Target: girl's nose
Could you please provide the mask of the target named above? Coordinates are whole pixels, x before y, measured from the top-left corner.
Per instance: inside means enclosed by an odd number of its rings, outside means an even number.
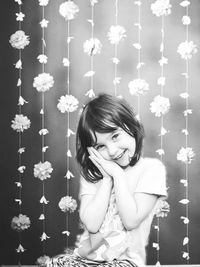
[[[115,144],[109,144],[107,147],[108,155],[112,158],[114,158],[116,156],[117,148]]]

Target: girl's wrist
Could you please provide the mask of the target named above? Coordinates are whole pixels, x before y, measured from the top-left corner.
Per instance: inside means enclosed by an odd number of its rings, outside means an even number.
[[[112,178],[109,176],[104,176],[103,179],[103,183],[105,183],[107,185],[112,185]]]
[[[117,172],[113,173],[113,178],[114,180],[119,179],[123,179],[124,175],[124,173],[123,169],[119,169]]]

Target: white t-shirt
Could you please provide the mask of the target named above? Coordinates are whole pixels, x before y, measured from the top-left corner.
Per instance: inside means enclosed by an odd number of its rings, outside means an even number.
[[[163,198],[167,196],[166,181],[166,171],[164,166],[160,160],[153,158],[141,158],[137,164],[132,167],[134,171],[131,171],[131,179],[137,179],[137,182],[134,186],[132,193],[139,192],[158,195],[158,199],[152,211],[142,222],[138,227],[130,231],[126,230],[121,221],[116,203],[114,189],[112,190],[108,208],[106,215],[98,233],[92,234],[85,230],[80,239],[79,245],[74,252],[76,255],[93,260],[108,261],[115,259],[129,259],[139,266],[144,266],[146,259],[145,247],[147,246],[152,220]],[[81,177],[80,192],[80,196],[87,194],[94,195],[101,183],[101,181],[94,183],[87,182],[84,178]],[[91,247],[91,242],[96,246]],[[129,187],[132,186],[130,182]]]

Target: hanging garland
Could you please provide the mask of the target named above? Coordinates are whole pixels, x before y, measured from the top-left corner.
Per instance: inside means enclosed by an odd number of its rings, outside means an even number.
[[[45,30],[48,26],[49,21],[45,17],[45,8],[48,4],[50,0],[38,0],[40,6],[42,10],[42,19],[40,23],[42,34],[42,49],[41,53],[37,58],[42,68],[42,73],[35,77],[33,82],[33,86],[41,95],[42,106],[40,111],[41,119],[41,129],[39,130],[39,134],[41,137],[42,148],[41,155],[41,161],[34,165],[34,177],[39,179],[42,183],[42,196],[40,200],[42,207],[42,212],[39,217],[39,219],[42,223],[42,234],[40,238],[43,248],[43,256],[37,259],[37,262],[40,262],[42,258],[49,257],[45,255],[46,251],[46,241],[50,238],[46,233],[46,206],[49,202],[45,196],[45,179],[51,178],[51,174],[53,171],[52,165],[49,161],[45,161],[45,153],[49,147],[45,145],[45,136],[50,132],[45,126],[45,97],[44,93],[48,91],[53,87],[54,83],[54,78],[50,74],[45,72],[45,64],[47,64],[48,58],[45,52],[46,45],[45,36]]]
[[[160,138],[160,148],[156,150],[156,151],[160,157],[160,160],[163,161],[163,156],[165,153],[163,146],[163,138],[166,133],[170,132],[164,128],[164,115],[169,112],[170,106],[170,102],[168,98],[164,97],[164,88],[166,84],[166,78],[164,74],[164,65],[168,64],[168,59],[165,57],[164,52],[165,45],[164,44],[165,38],[164,40],[165,35],[164,22],[164,17],[171,14],[171,5],[169,0],[158,0],[151,4],[151,9],[152,13],[158,17],[161,17],[162,21],[161,30],[161,40],[160,49],[161,57],[158,62],[160,66],[161,72],[160,76],[157,80],[157,85],[160,86],[160,94],[156,96],[153,101],[150,105],[150,111],[157,117],[161,117]],[[160,267],[160,218],[163,213],[162,212],[157,214],[157,224],[153,226],[156,231],[156,242],[153,242],[153,246],[156,250],[157,256],[157,260],[156,265]],[[164,211],[165,217],[169,211],[169,204],[164,200],[161,204],[161,211]]]
[[[114,77],[113,81],[114,87],[114,93],[116,97],[117,95],[117,87],[120,83],[121,79],[122,78],[118,76],[118,67],[117,67],[120,62],[119,58],[118,57],[118,46],[121,41],[123,41],[126,36],[126,31],[124,27],[120,25],[118,25],[118,0],[115,0],[115,25],[113,25],[111,26],[107,35],[109,40],[112,45],[114,45],[114,56],[112,59],[112,61],[114,65]]]
[[[94,56],[101,53],[102,45],[101,41],[97,38],[94,38],[94,25],[95,27],[94,20],[94,7],[97,2],[98,4],[98,1],[96,0],[90,0],[91,10],[91,19],[86,20],[91,24],[91,37],[90,39],[85,41],[83,45],[84,54],[85,52],[89,57],[90,55],[90,70],[84,74],[84,77],[90,77],[90,89],[84,94],[90,98],[91,98],[95,97],[94,86],[94,77],[95,73],[94,68]]]
[[[67,57],[63,57],[63,66],[67,68],[67,93],[65,96],[61,96],[58,102],[57,106],[58,110],[62,113],[67,113],[67,154],[66,152],[67,158],[67,171],[65,176],[63,177],[67,179],[67,195],[61,198],[58,205],[62,212],[66,213],[65,222],[65,230],[63,230],[61,234],[66,235],[66,245],[68,249],[68,238],[70,234],[69,227],[68,216],[68,212],[73,212],[77,209],[77,204],[76,200],[69,196],[70,192],[69,191],[69,180],[74,177],[74,176],[69,167],[69,163],[70,163],[69,159],[73,157],[70,148],[70,136],[76,134],[70,128],[70,118],[69,113],[78,110],[79,100],[72,95],[70,95],[70,46],[71,42],[74,38],[70,33],[70,21],[73,20],[79,11],[79,7],[72,1],[65,1],[60,5],[59,10],[60,15],[66,20],[67,30]]]
[[[188,115],[192,115],[192,109],[189,108],[189,60],[193,57],[191,56],[197,52],[197,48],[193,41],[189,41],[189,27],[191,20],[188,14],[189,10],[190,1],[183,1],[179,3],[181,7],[185,8],[185,14],[182,18],[182,23],[186,29],[186,39],[184,42],[180,43],[177,49],[177,52],[185,62],[186,64],[184,73],[182,73],[185,79],[185,92],[181,93],[180,96],[185,102],[185,109],[183,113],[185,120],[185,128],[181,131],[185,136],[185,147],[182,147],[177,154],[177,160],[183,162],[185,165],[185,178],[180,180],[180,182],[185,188],[185,198],[179,201],[183,205],[185,206],[185,212],[184,216],[179,217],[185,225],[185,236],[182,243],[183,247],[182,256],[187,262],[189,264],[190,257],[189,236],[189,201],[190,203],[189,196],[189,192],[188,188],[189,182],[189,165],[192,161],[195,155],[193,148],[188,146],[189,138],[188,119]]]
[[[136,43],[133,43],[133,47],[137,50],[138,56],[138,60],[136,68],[137,70],[137,77],[138,78],[134,79],[128,83],[129,93],[132,95],[137,96],[138,100],[137,114],[137,118],[140,119],[140,95],[143,95],[149,91],[149,84],[143,79],[141,79],[141,68],[146,64],[143,62],[141,62],[141,51],[142,47],[141,42],[141,33],[142,29],[141,20],[141,9],[142,1],[135,1],[134,3],[138,8],[138,20],[134,25],[138,30],[138,39]]]
[[[15,65],[15,67],[18,71],[18,78],[17,85],[19,93],[18,106],[19,106],[18,110],[18,114],[16,114],[13,120],[11,125],[12,129],[18,132],[18,181],[15,183],[18,189],[18,198],[15,199],[15,201],[19,206],[19,215],[12,218],[11,225],[12,229],[18,232],[18,237],[19,243],[18,247],[15,251],[19,254],[18,259],[18,264],[21,265],[21,254],[26,250],[22,244],[22,231],[23,231],[29,228],[31,223],[30,218],[26,215],[22,215],[22,178],[24,173],[26,169],[26,166],[22,165],[22,155],[25,151],[25,147],[22,146],[22,133],[26,130],[30,128],[31,122],[27,116],[22,115],[22,106],[28,102],[22,97],[22,51],[25,47],[29,45],[30,41],[29,38],[22,29],[22,23],[24,19],[25,15],[22,11],[21,4],[22,6],[22,0],[14,1],[18,3],[18,11],[16,14],[16,20],[18,23],[18,29],[15,33],[10,36],[9,42],[11,46],[19,51],[19,56],[18,60]]]

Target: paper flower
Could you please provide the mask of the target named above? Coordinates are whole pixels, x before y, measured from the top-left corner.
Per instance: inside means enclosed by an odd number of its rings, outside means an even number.
[[[60,209],[64,212],[70,211],[68,212],[73,212],[75,211],[77,207],[77,203],[75,199],[74,199],[70,196],[64,196],[66,197],[62,197],[58,205]]]
[[[59,104],[58,102],[57,107],[59,109],[61,113],[70,112],[74,112],[78,107],[79,101],[72,95],[64,95],[66,96],[61,96],[59,100]]]
[[[183,15],[182,20],[183,25],[189,25],[191,22],[191,20],[189,16],[184,16]]]
[[[160,200],[160,205],[156,212],[156,217],[160,217],[164,218],[162,217],[167,217],[167,216],[170,211],[170,207],[167,201],[162,200],[161,202]]]
[[[65,19],[66,20],[70,20],[74,19],[75,15],[79,12],[79,7],[72,1],[67,1],[63,3],[62,3],[59,8],[59,12],[61,16],[62,15]]]
[[[42,267],[49,266],[46,264],[50,261],[50,257],[45,255],[40,257],[39,257],[36,262],[37,265]]]
[[[33,87],[35,87],[36,88],[38,92],[45,92],[51,88],[51,86],[52,88],[54,84],[54,80],[53,78],[50,74],[46,73],[42,73],[40,74],[36,77],[34,78]]]
[[[102,45],[99,39],[95,38],[90,38],[90,39],[85,41],[83,45],[83,49],[85,53],[89,55],[89,56],[99,54],[101,51]]]
[[[23,49],[30,43],[29,38],[26,34],[25,36],[25,32],[21,30],[16,31],[14,34],[12,34],[9,41],[12,47],[18,49]]]
[[[20,243],[18,247],[16,250],[17,253],[22,253],[26,250],[25,249]]]
[[[149,90],[149,85],[145,80],[141,79],[135,79],[133,80],[128,83],[129,91],[131,95],[136,95],[138,96],[139,94],[142,95],[147,91]]]
[[[47,28],[48,26],[49,21],[45,19],[42,19],[41,23],[40,21],[40,26],[43,28]]]
[[[179,53],[183,59],[188,60],[186,59],[191,59],[193,54],[197,53],[197,46],[192,42],[194,41],[189,41],[185,40],[187,41],[180,43],[177,49],[177,53]]]
[[[46,64],[47,62],[48,57],[44,54],[40,54],[37,58],[41,64]]]
[[[27,215],[19,214],[18,218],[17,216],[13,217],[12,221],[11,222],[11,227],[13,230],[20,231],[24,230],[29,228],[31,223],[29,217],[25,216]]]
[[[15,0],[15,2],[16,2],[20,5],[22,5],[22,0]]]
[[[177,160],[184,162],[182,163],[186,163],[190,164],[193,159],[195,155],[195,153],[194,153],[192,148],[191,147],[187,147],[187,148],[182,147],[179,151],[177,155]]]
[[[65,67],[69,67],[70,66],[70,62],[68,58],[63,58],[63,64]]]
[[[95,94],[93,89],[91,89],[87,91],[85,95],[85,96],[89,96],[87,97],[91,98],[95,97]]]
[[[90,0],[91,5],[94,6],[97,2],[98,4],[98,0]]]
[[[47,235],[44,231],[41,237],[40,236],[41,241],[43,241],[51,237],[47,236]]]
[[[169,99],[161,96],[159,95],[155,97],[153,101],[150,105],[150,111],[155,114],[156,117],[160,117],[160,116],[165,114],[169,111],[170,105]]]
[[[16,21],[23,21],[23,20],[25,16],[26,15],[21,12],[18,13],[16,13]]]
[[[49,1],[50,0],[39,0],[39,5],[42,6],[47,6]]]
[[[18,132],[22,132],[27,129],[30,128],[31,123],[27,116],[25,116],[21,114],[16,114],[14,120],[12,120],[12,122],[11,127]]]
[[[180,5],[180,6],[185,7],[186,7],[190,5],[190,1],[185,0],[181,2]]]
[[[44,180],[51,177],[50,174],[52,173],[53,169],[51,163],[47,161],[43,162],[45,163],[39,162],[39,163],[34,165],[34,177],[41,179],[39,180]]]
[[[112,25],[110,28],[109,32],[108,33],[108,38],[111,44],[119,44],[120,41],[124,40],[124,39],[126,36],[126,30],[124,29],[125,28],[119,25],[115,25],[117,26]]]
[[[155,1],[155,2],[151,4],[151,9],[153,14],[159,17],[159,16],[166,15],[164,16],[171,14],[171,7],[172,7],[170,3],[170,0],[159,0]]]

